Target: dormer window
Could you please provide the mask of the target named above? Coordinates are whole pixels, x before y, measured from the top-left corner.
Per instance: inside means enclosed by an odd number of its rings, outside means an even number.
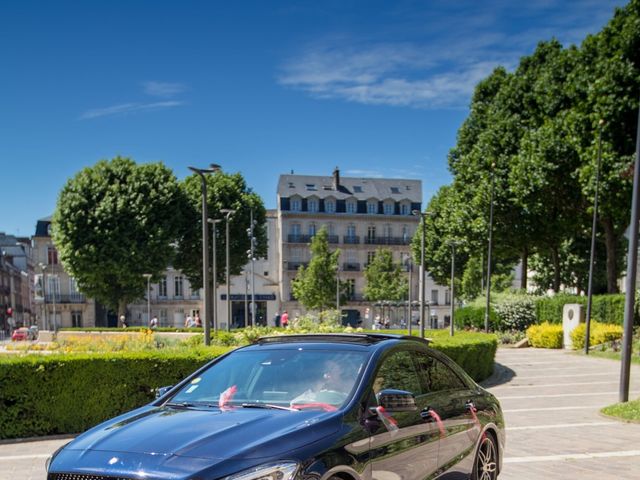
[[[411,213],[410,210],[410,205],[407,203],[401,203],[400,206],[400,214],[403,215],[408,215]]]
[[[314,212],[314,213],[319,211],[319,202],[317,198],[311,198],[307,200],[307,211],[310,212]]]
[[[400,189],[397,187],[391,187],[390,190],[391,188],[391,193],[394,194],[398,194],[400,193]]]
[[[316,185],[314,184],[306,184],[306,189],[309,191],[317,191]]]
[[[354,214],[357,213],[357,202],[354,200],[347,200],[346,203],[346,213]]]
[[[353,187],[354,192],[357,193],[362,193],[363,191],[361,186],[357,185]]]
[[[301,199],[297,198],[292,198],[290,202],[291,211],[301,211],[301,208],[302,204]]]
[[[383,211],[385,215],[393,215],[394,213],[394,203],[392,202],[385,202],[383,205]]]
[[[368,201],[367,204],[367,213],[370,214],[377,214],[378,212],[378,203],[375,201]]]
[[[326,199],[324,203],[326,213],[335,213],[336,211],[336,204],[335,200],[331,199]]]

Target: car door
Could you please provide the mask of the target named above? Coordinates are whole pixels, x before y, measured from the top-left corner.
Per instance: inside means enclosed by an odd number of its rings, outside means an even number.
[[[467,475],[471,472],[474,450],[481,428],[474,411],[473,399],[476,393],[442,360],[427,352],[417,351],[413,357],[416,363],[422,384],[422,389],[426,394],[424,398],[432,417],[432,421],[438,425],[440,434],[438,453],[438,472],[441,474],[446,472],[456,479],[456,474]]]
[[[383,357],[375,375],[371,390],[369,406],[375,408],[377,404],[375,395],[383,390],[399,390],[411,392],[415,395],[417,408],[415,411],[389,412],[390,418],[386,422],[381,420],[377,429],[372,432],[370,443],[370,457],[373,480],[426,480],[434,477],[437,469],[438,447],[438,430],[436,425],[423,419],[421,415],[424,405],[422,399],[420,381],[409,351],[405,350],[395,350]]]

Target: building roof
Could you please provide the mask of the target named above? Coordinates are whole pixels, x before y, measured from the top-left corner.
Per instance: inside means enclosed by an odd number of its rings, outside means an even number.
[[[47,216],[37,221],[35,237],[49,237],[50,235],[48,229],[49,224],[50,226],[51,220],[51,216]]]
[[[279,177],[278,188],[277,192],[279,197],[290,197],[297,194],[303,197],[315,196],[321,199],[332,197],[339,199],[354,197],[359,200],[365,200],[371,198],[382,200],[390,198],[396,201],[408,200],[414,203],[422,203],[422,185],[420,180],[400,179],[387,179],[352,177],[339,177],[338,189],[334,188],[334,176],[318,176],[286,174]]]

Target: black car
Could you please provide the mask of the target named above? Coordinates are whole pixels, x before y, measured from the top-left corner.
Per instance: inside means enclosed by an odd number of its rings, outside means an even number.
[[[48,480],[168,479],[193,480],[390,480],[459,479],[490,480],[498,477],[505,441],[503,416],[497,399],[479,386],[446,356],[428,347],[426,341],[412,337],[378,334],[326,334],[267,337],[216,359],[161,395],[152,403],[92,428],[55,453],[48,463]]]

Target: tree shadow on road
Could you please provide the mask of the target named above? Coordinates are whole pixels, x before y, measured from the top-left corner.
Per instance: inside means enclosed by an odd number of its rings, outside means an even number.
[[[492,375],[488,378],[480,383],[481,387],[488,388],[504,384],[508,382],[513,379],[516,375],[515,371],[508,367],[497,362],[494,362],[494,371]]]

